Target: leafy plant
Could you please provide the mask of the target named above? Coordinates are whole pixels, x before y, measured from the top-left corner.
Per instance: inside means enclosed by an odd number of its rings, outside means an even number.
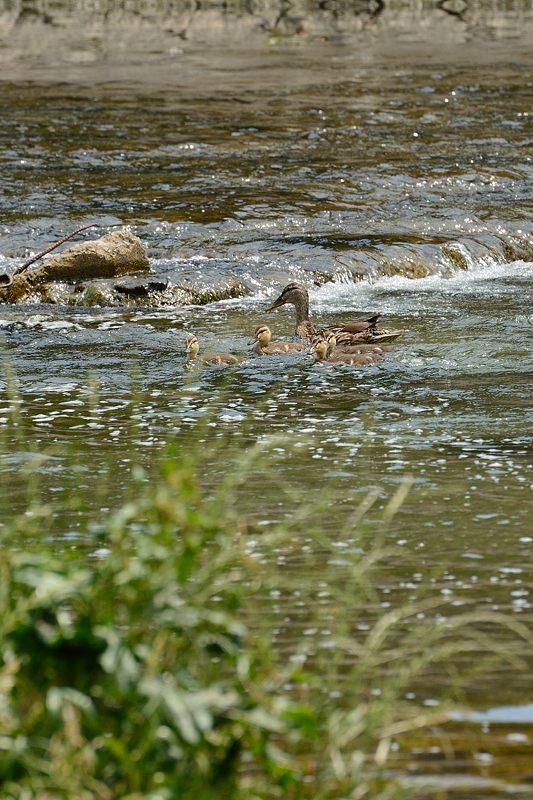
[[[264,740],[273,733],[283,733],[288,728],[278,701],[275,714],[262,682],[268,673],[267,652],[246,649],[247,630],[238,617],[242,557],[236,529],[229,530],[217,503],[202,503],[192,467],[166,460],[157,486],[139,483],[139,498],[120,509],[101,533],[101,555],[83,564],[48,553],[35,554],[5,549],[1,557],[2,689],[0,767],[3,795],[17,797],[26,783],[38,797],[41,791],[64,797],[177,796],[188,797],[210,786],[214,797],[221,787],[231,796],[242,750],[256,754],[259,767],[270,775],[271,763],[265,756]]]
[[[253,447],[235,459],[235,469],[212,490],[201,489],[197,456],[169,450],[153,479],[137,469],[129,500],[102,524],[91,555],[74,557],[42,547],[32,553],[17,546],[18,525],[6,532],[0,558],[0,790],[5,800],[155,800],[229,798],[401,798],[399,786],[384,774],[392,742],[401,735],[444,719],[444,713],[423,711],[401,700],[409,684],[430,665],[453,663],[458,653],[484,650],[502,658],[489,636],[476,627],[475,615],[456,616],[443,623],[411,626],[414,615],[444,602],[429,595],[400,607],[378,611],[364,635],[355,636],[353,622],[373,602],[375,574],[384,560],[398,555],[387,546],[386,532],[409,487],[404,483],[384,511],[378,529],[365,521],[375,497],[368,497],[345,524],[357,541],[335,586],[330,585],[336,616],[319,604],[315,585],[303,586],[290,560],[307,558],[297,538],[304,531],[326,555],[334,546],[313,523],[315,509],[296,507],[292,519],[261,534],[260,557],[250,551],[249,539],[259,533],[236,512],[235,495],[239,482],[251,472],[260,448]],[[289,654],[272,647],[276,623],[264,599],[275,591],[282,597],[298,591],[310,624],[319,629],[327,612],[331,635],[327,650],[311,635]],[[528,637],[516,624],[514,634]]]

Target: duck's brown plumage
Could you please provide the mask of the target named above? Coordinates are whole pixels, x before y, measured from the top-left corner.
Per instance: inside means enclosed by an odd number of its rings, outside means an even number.
[[[342,344],[336,348],[339,351],[346,354],[362,354],[371,353],[383,354],[383,352],[390,351],[394,349],[392,346],[363,343],[352,345]]]
[[[382,352],[379,347],[374,351],[346,353],[348,352],[334,352],[336,342],[336,338],[334,334],[330,333],[329,335],[318,338],[314,345],[317,361],[326,363],[339,364],[343,364],[355,366],[368,366],[381,360],[382,356]]]
[[[283,342],[277,342],[271,343],[271,332],[267,325],[262,325],[257,327],[254,333],[256,342],[255,352],[261,355],[280,355],[301,352],[306,349],[304,344]]]
[[[200,357],[201,362],[223,365],[239,364],[246,359],[229,353],[220,353],[214,352]],[[187,360],[193,360],[198,356],[199,348],[199,343],[197,337],[193,335],[188,335],[186,342],[186,354]]]
[[[374,315],[365,320],[328,325],[323,329],[317,330],[311,321],[309,315],[309,298],[307,290],[302,286],[296,283],[291,283],[285,287],[273,304],[265,310],[269,312],[285,304],[291,304],[295,306],[296,314],[296,335],[307,341],[313,341],[318,334],[331,332],[335,333],[337,345],[353,345],[361,343],[379,343],[393,340],[402,334],[402,330],[386,330],[378,327],[379,314]]]

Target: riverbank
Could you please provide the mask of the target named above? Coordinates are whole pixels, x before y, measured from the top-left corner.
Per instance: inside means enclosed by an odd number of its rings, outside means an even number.
[[[528,0],[416,0],[364,0],[354,3],[301,0],[287,4],[283,2],[242,2],[199,4],[193,2],[173,3],[132,2],[126,4],[113,2],[63,3],[32,0],[21,2],[4,0],[0,5],[0,54],[1,80],[19,80],[52,79],[50,69],[61,67],[61,81],[75,81],[82,78],[99,83],[126,78],[125,74],[109,72],[120,67],[134,67],[142,56],[142,68],[129,77],[142,81],[150,80],[151,68],[179,63],[184,53],[201,47],[258,49],[290,44],[296,46],[306,42],[344,44],[351,42],[371,55],[409,58],[416,46],[430,59],[437,52],[449,54],[450,61],[454,60],[457,47],[473,61],[494,57],[495,49],[510,56],[516,53],[516,47],[524,47],[524,56],[533,35],[533,4]],[[163,73],[151,78],[161,81]]]

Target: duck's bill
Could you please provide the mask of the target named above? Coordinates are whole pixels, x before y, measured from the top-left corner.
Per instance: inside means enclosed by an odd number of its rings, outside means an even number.
[[[266,307],[266,312],[268,312],[272,311],[281,306],[285,304],[286,302],[283,296],[279,296],[274,302],[272,305],[267,308]]]

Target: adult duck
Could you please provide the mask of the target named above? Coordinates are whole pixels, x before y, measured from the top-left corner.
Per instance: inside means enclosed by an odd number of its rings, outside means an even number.
[[[317,335],[330,333],[335,333],[337,346],[350,345],[361,343],[377,343],[390,341],[400,336],[404,332],[400,330],[388,330],[378,327],[379,313],[365,320],[350,322],[343,322],[327,326],[323,329],[316,329],[309,317],[309,296],[307,290],[298,283],[289,283],[283,290],[277,299],[265,311],[270,312],[279,307],[286,304],[294,305],[296,312],[296,335],[307,341],[314,341]]]

